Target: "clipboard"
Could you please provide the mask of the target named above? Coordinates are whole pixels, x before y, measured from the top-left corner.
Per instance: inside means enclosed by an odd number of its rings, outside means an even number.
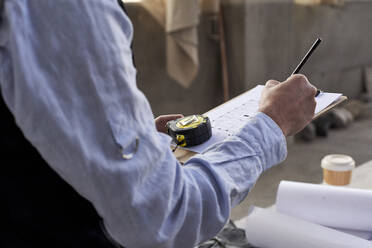
[[[321,111],[315,115],[314,116],[312,120],[314,120],[321,116],[340,104],[348,100],[348,97],[344,96],[340,96],[338,100],[337,100]]]
[[[196,152],[195,152],[180,148],[181,149],[177,149],[174,154],[175,154],[176,158],[183,164],[193,156],[197,154]],[[317,119],[318,118],[322,115],[326,113],[335,107],[348,100],[348,97],[344,96],[341,96],[341,97],[326,108],[319,112],[318,114],[314,115],[313,120]],[[205,113],[206,114],[214,109],[216,108],[214,108]],[[216,107],[218,107],[227,103],[224,103],[220,105]]]
[[[219,142],[228,137],[233,135],[238,132],[247,119],[251,117],[257,113],[261,93],[264,87],[263,85],[257,85],[257,86],[212,109],[204,114],[210,118],[212,127],[212,137],[206,142],[198,146],[183,148],[183,149],[199,153],[215,143]],[[323,92],[317,99],[317,106],[313,120],[316,119],[338,105],[347,100],[347,97],[337,93],[331,93]]]

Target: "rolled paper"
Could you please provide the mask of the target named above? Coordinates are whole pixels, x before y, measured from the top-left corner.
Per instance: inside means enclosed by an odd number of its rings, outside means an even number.
[[[329,227],[372,232],[372,190],[358,189],[334,186],[294,182],[282,181],[279,185],[276,202],[276,208],[278,212],[315,223]]]
[[[255,208],[251,208],[250,212],[246,219],[246,225],[245,229],[248,242],[255,247],[276,248],[288,248],[292,247],[301,248],[357,248],[372,248],[372,242],[366,240],[355,236],[334,230],[326,227],[289,216],[271,210],[254,207]]]

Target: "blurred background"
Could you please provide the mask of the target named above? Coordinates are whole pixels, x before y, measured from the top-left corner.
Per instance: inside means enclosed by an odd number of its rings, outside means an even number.
[[[138,74],[137,84],[149,100],[155,116],[172,113],[193,114],[201,114],[231,98],[271,79],[282,81],[289,76],[316,38],[321,37],[323,41],[302,71],[315,86],[325,91],[341,93],[349,97],[349,101],[336,113],[311,125],[305,132],[288,139],[288,158],[284,163],[266,172],[259,180],[247,199],[233,211],[232,218],[238,219],[246,215],[248,207],[253,204],[258,206],[267,207],[274,203],[278,184],[282,179],[318,183],[323,180],[319,161],[327,154],[340,153],[352,156],[358,165],[372,159],[372,122],[371,118],[372,80],[372,1],[362,0],[207,0],[200,1],[193,0],[124,0],[129,16],[133,22],[134,30],[133,51]],[[339,121],[339,126],[332,123],[335,118]]]

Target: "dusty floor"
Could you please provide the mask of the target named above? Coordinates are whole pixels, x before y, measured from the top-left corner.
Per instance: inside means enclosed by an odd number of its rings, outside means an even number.
[[[355,160],[357,165],[361,164],[372,159],[372,119],[366,119],[355,122],[349,127],[345,129],[331,130],[327,138],[318,138],[314,141],[310,143],[294,142],[288,141],[288,157],[283,163],[269,170],[262,175],[253,189],[248,196],[247,199],[234,209],[233,208],[232,219],[236,220],[245,216],[248,210],[251,205],[266,207],[275,203],[276,192],[278,185],[281,180],[289,180],[314,183],[320,183],[322,180],[322,172],[320,166],[320,161],[325,155],[335,153],[346,154],[352,156]]]

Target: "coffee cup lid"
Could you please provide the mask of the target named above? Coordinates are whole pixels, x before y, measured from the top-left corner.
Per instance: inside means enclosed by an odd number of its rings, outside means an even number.
[[[355,162],[352,157],[348,156],[349,155],[337,154],[332,154],[324,157],[321,162],[321,167],[324,169],[335,171],[347,171],[352,170],[355,166]]]

